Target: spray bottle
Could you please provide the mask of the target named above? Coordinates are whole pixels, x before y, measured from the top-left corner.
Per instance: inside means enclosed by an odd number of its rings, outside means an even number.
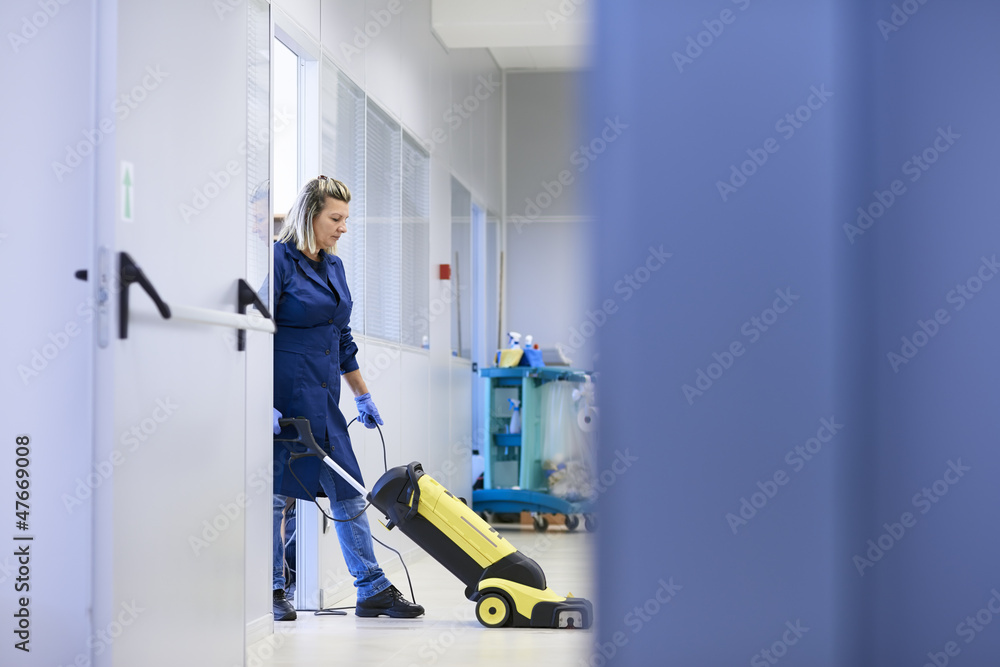
[[[512,412],[508,432],[512,434],[521,433],[521,427],[520,402],[521,400],[510,398],[508,399]]]

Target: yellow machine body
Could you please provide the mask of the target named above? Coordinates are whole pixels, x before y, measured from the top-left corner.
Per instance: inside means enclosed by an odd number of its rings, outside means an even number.
[[[389,470],[380,478],[369,495],[372,504],[386,515],[390,529],[396,526],[466,584],[466,596],[477,603],[477,617],[487,628],[511,625],[516,627],[585,628],[591,626],[593,615],[591,602],[581,598],[561,597],[547,587],[544,574],[536,562],[521,553],[493,527],[481,518],[460,499],[423,471],[419,462]]]

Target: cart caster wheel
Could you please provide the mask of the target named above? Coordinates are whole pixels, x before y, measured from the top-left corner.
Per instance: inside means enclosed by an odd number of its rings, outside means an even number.
[[[511,616],[511,608],[505,597],[498,593],[491,593],[485,595],[478,600],[476,606],[476,617],[483,626],[490,628],[495,628],[502,627],[507,624]]]
[[[570,513],[565,516],[565,526],[568,531],[571,532],[575,531],[579,527],[580,521],[579,517]]]
[[[545,532],[549,525],[548,521],[544,516],[538,515],[533,518],[534,529],[539,532]]]
[[[595,532],[597,529],[598,523],[595,517],[589,514],[584,517],[585,528],[587,532]]]

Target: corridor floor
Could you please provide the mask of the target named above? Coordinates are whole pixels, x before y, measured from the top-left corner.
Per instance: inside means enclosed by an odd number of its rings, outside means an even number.
[[[585,666],[593,643],[593,628],[585,631],[502,628],[489,630],[476,621],[474,605],[463,596],[464,585],[433,559],[423,554],[416,562],[408,563],[417,601],[427,609],[423,617],[411,620],[365,619],[354,616],[319,616],[303,611],[295,622],[275,623],[275,635],[248,647],[247,667],[314,667],[334,665],[357,667],[412,667],[462,665],[485,667],[519,665],[541,665],[552,667]],[[592,544],[594,536],[583,532],[570,533],[557,526],[544,533],[516,526],[504,529],[504,536],[543,567],[549,587],[560,595],[572,594],[594,600]],[[409,598],[405,576],[401,569],[389,575],[397,586]],[[353,596],[334,605],[354,604]]]

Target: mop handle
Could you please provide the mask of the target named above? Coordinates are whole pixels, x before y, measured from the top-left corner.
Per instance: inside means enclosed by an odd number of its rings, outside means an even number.
[[[279,419],[279,426],[283,427],[292,426],[296,428],[299,437],[295,439],[287,439],[275,438],[274,442],[294,442],[302,444],[311,450],[364,497],[368,496],[368,491],[344,469],[329,456],[316,442],[312,434],[308,419],[300,417],[298,418],[285,418]]]

